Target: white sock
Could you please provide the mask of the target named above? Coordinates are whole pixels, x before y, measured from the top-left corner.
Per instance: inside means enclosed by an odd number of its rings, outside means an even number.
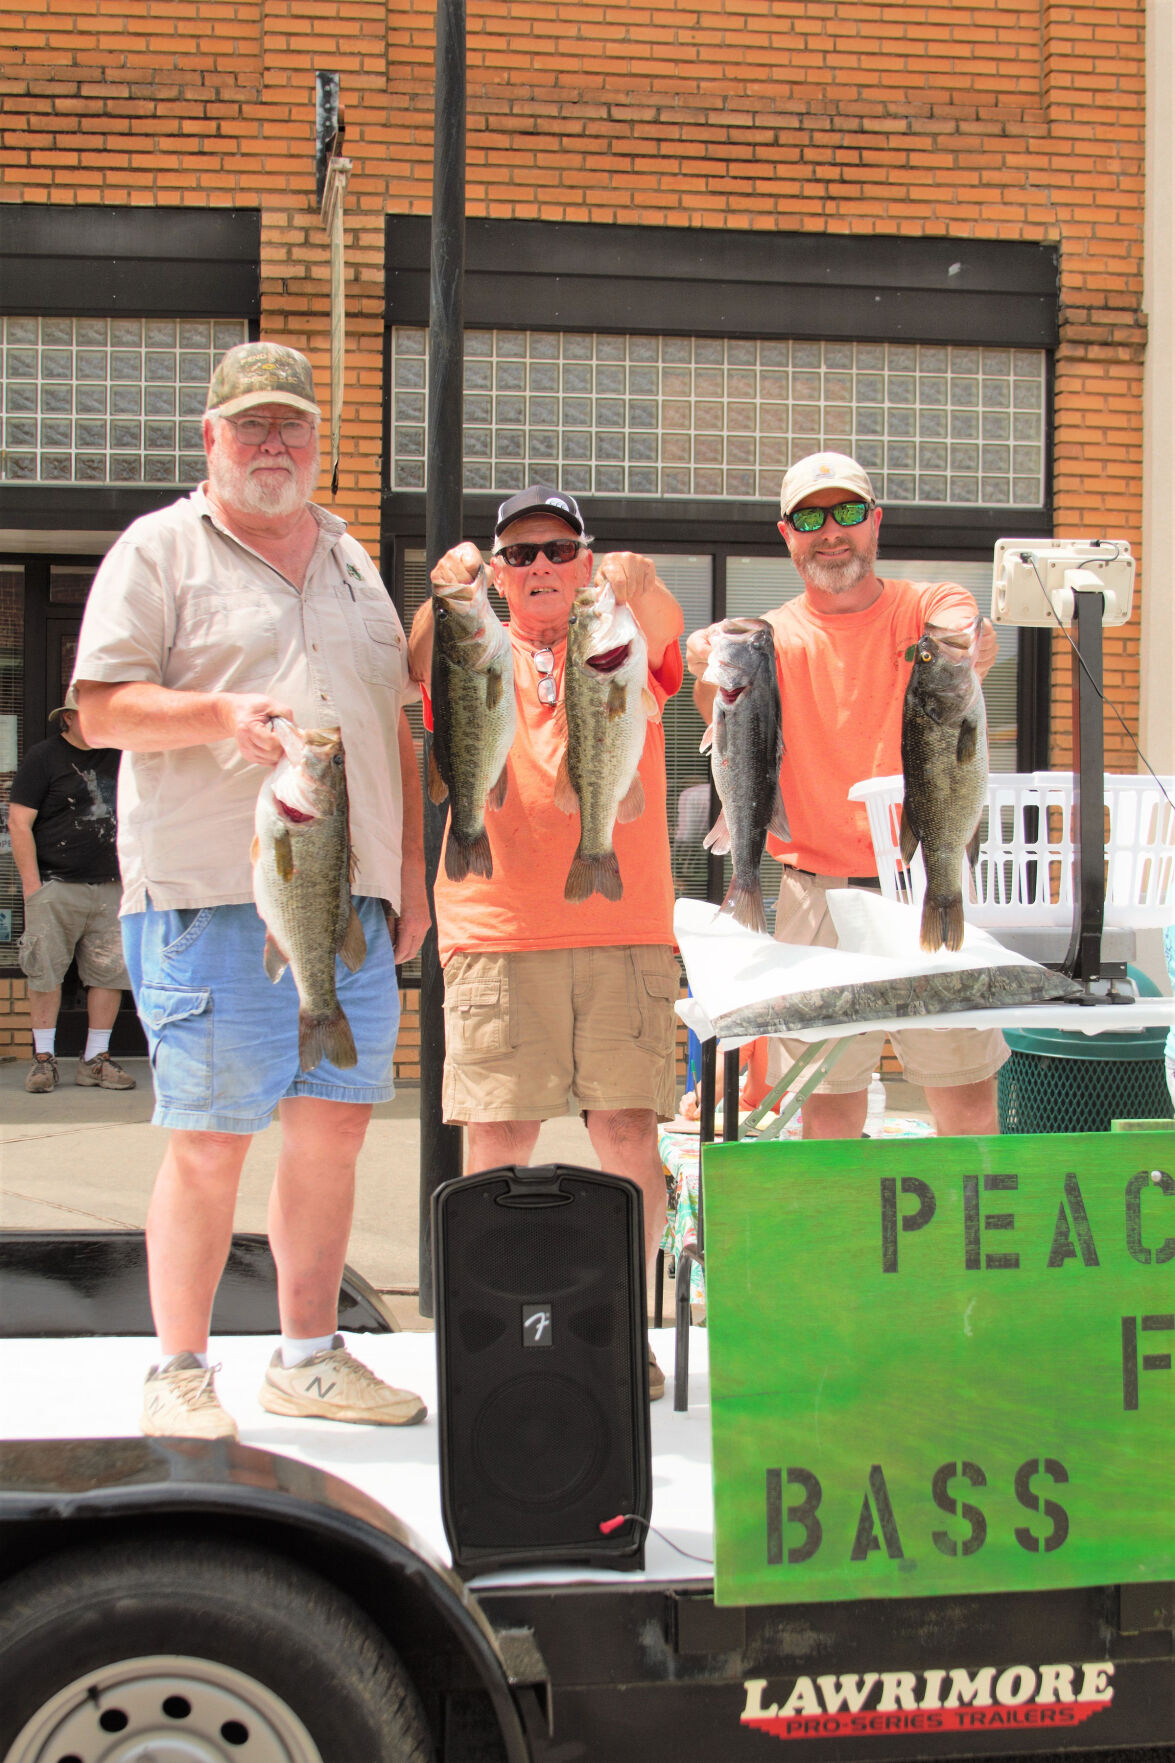
[[[97,1030],[90,1028],[88,1032],[83,1060],[88,1063],[100,1054],[108,1051],[111,1034],[111,1030]]]
[[[33,1029],[34,1049],[37,1054],[55,1055],[55,1026],[47,1029]]]
[[[281,1350],[283,1366],[288,1369],[321,1351],[331,1350],[334,1343],[334,1332],[325,1336],[306,1339],[298,1339],[282,1336]]]

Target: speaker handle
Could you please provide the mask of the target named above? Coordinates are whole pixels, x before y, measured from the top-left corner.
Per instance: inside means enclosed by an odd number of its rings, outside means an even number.
[[[551,1164],[540,1166],[507,1166],[492,1173],[503,1176],[507,1183],[507,1190],[494,1196],[493,1202],[496,1206],[512,1209],[531,1209],[559,1207],[575,1203],[575,1196],[563,1190],[562,1177],[576,1172],[569,1166]]]

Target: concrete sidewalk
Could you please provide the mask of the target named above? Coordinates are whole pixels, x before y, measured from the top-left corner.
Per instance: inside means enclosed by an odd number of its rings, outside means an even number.
[[[28,1060],[0,1062],[0,1227],[47,1229],[143,1228],[153,1180],[166,1143],[166,1130],[149,1125],[154,1101],[147,1059],[120,1059],[139,1087],[120,1093],[76,1086],[73,1059],[60,1061],[61,1084],[54,1093],[32,1096],[23,1089]],[[405,1086],[393,1101],[376,1107],[359,1165],[355,1217],[348,1259],[385,1297],[403,1328],[432,1328],[418,1311],[419,1090]],[[256,1136],[246,1158],[235,1221],[238,1231],[265,1231],[267,1199],[277,1153],[279,1130],[275,1124]],[[580,1119],[569,1117],[543,1124],[536,1161],[561,1161],[595,1169],[600,1165]]]

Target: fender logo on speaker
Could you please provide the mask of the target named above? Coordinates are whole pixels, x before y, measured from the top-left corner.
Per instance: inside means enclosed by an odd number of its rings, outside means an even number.
[[[534,1348],[538,1347],[547,1348],[553,1346],[553,1311],[550,1303],[524,1303],[522,1307],[522,1339],[524,1347]]]

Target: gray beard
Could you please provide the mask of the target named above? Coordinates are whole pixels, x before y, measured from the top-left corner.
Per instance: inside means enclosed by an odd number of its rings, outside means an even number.
[[[852,590],[872,573],[876,560],[877,550],[874,544],[866,555],[854,554],[840,563],[833,563],[813,557],[808,559],[803,570],[803,579],[820,591],[834,595]]]
[[[244,469],[229,466],[214,458],[209,463],[210,481],[227,506],[237,506],[245,513],[260,516],[289,516],[299,512],[313,492],[319,469],[317,460],[301,471],[296,468],[276,490],[249,475]]]

